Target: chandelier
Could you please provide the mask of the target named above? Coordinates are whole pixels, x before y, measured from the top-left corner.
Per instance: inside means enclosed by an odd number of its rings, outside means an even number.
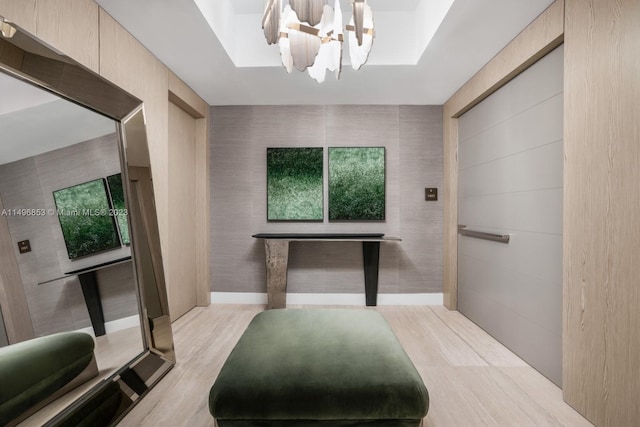
[[[324,81],[327,70],[334,72],[338,80],[342,66],[342,46],[346,30],[348,39],[350,56],[352,67],[358,71],[367,60],[372,46],[374,34],[372,11],[366,0],[350,0],[352,12],[352,16],[349,23],[343,30],[342,13],[339,0],[335,0],[333,8],[328,4],[330,0],[288,0],[288,4],[282,9],[283,0],[268,0],[262,22],[262,26],[268,45],[279,43],[282,63],[289,74],[294,67],[300,71],[308,70],[309,75],[320,83]]]

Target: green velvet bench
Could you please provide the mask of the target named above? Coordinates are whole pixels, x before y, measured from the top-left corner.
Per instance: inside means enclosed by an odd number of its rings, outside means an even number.
[[[428,392],[420,376],[386,321],[379,313],[371,310],[320,310],[282,309],[262,312],[254,318],[227,359],[210,391],[208,408],[220,427],[311,427],[315,426],[330,427],[402,427],[419,426],[428,409]]]
[[[0,348],[0,425],[15,425],[47,404],[98,374],[94,353],[94,340],[90,335],[78,332],[66,332],[38,338]]]

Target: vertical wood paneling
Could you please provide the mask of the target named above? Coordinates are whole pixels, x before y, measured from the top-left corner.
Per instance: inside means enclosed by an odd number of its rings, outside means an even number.
[[[144,106],[156,204],[162,251],[166,257],[168,246],[168,215],[169,209],[168,186],[169,179],[168,172],[168,69],[106,12],[100,8],[100,74],[144,101]]]
[[[207,105],[205,117],[196,120],[195,174],[196,212],[195,222],[198,232],[196,236],[196,277],[197,289],[196,300],[198,306],[208,306],[211,301],[211,281],[210,258],[211,254],[210,225],[211,221],[210,204],[210,164],[209,109]]]
[[[165,267],[168,273],[167,278],[167,291],[169,302],[169,309],[172,321],[178,318],[195,306],[197,301],[196,294],[196,236],[200,232],[196,227],[196,213],[195,172],[194,166],[195,160],[195,120],[186,112],[171,102],[169,106],[169,174],[172,178],[169,182],[169,197],[175,207],[169,211],[169,236],[168,259],[172,260]]]
[[[457,255],[458,251],[457,240],[458,208],[458,119],[453,117],[451,106],[447,103],[444,107],[444,115],[443,138],[444,143],[443,156],[444,189],[443,194],[443,260],[443,303],[445,307],[453,310],[457,308]]]
[[[194,244],[195,250],[196,286],[196,302],[198,306],[205,306],[210,303],[211,291],[210,253],[211,249],[210,240],[210,164],[209,115],[209,106],[179,78],[173,72],[169,71],[169,100],[192,116],[195,120],[195,132],[194,163],[195,181],[194,185],[195,193],[195,227],[197,231]]]
[[[209,112],[209,105],[203,100],[174,73],[168,70],[168,77],[169,97],[172,102],[190,114],[193,118],[204,118],[208,116]]]
[[[17,343],[34,337],[33,329],[26,297],[22,283],[22,279],[20,273],[6,217],[3,214],[0,218],[0,305],[9,343]],[[0,198],[0,212],[4,211],[4,206]]]
[[[30,33],[35,33],[36,25],[36,0],[0,0],[0,16],[16,24]]]
[[[36,0],[36,29],[35,34],[42,40],[95,72],[99,72],[99,32],[98,28],[99,12],[99,6],[92,0]]]
[[[562,43],[564,30],[564,0],[557,0],[526,28],[447,101],[444,107],[444,225],[444,280],[443,289],[445,306],[450,309],[457,309],[457,240],[458,208],[457,204],[458,192],[458,139],[457,118]]]
[[[637,219],[640,208],[640,115],[638,74],[640,69],[640,27],[637,20],[640,15],[640,0],[566,0],[565,67],[565,108],[564,289],[564,399],[598,426],[636,426],[640,417],[640,406],[637,401],[640,394],[640,319],[639,262],[640,224]]]

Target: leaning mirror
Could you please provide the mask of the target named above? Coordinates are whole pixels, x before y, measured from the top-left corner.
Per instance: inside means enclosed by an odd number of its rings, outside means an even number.
[[[142,102],[0,18],[2,29],[0,44],[0,380],[0,425],[111,425],[117,423],[176,362],[169,317]]]

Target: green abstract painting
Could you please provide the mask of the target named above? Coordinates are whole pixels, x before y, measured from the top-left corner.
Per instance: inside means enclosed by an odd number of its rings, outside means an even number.
[[[323,221],[323,148],[267,148],[267,220],[272,221]]]
[[[328,152],[329,170],[329,221],[381,221],[385,219],[385,147],[331,147]]]
[[[74,259],[121,246],[117,233],[115,223],[113,218],[105,184],[105,180],[102,178],[53,192],[56,207],[69,258]]]

